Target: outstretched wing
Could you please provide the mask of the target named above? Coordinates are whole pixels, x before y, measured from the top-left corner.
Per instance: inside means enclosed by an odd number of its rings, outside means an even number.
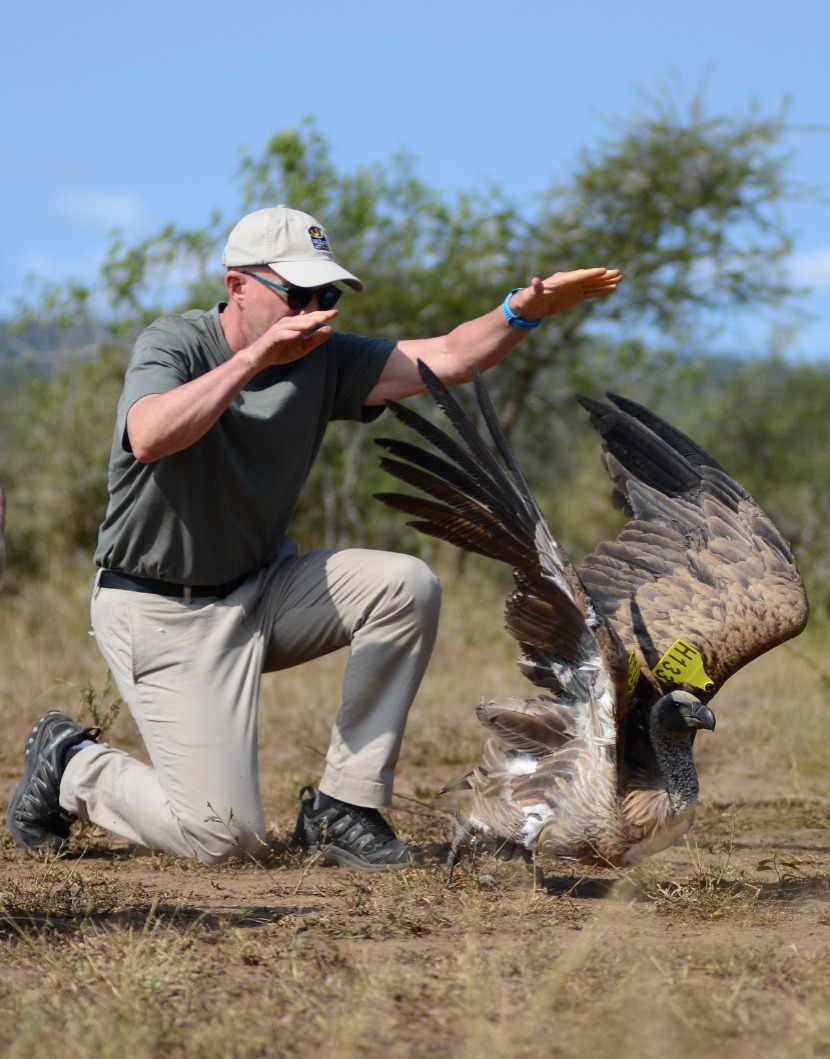
[[[695,442],[643,406],[609,393],[610,403],[579,397],[603,439],[603,461],[614,485],[613,500],[631,519],[614,542],[602,542],[578,569],[585,585],[628,649],[637,653],[646,680],[659,687],[652,670],[669,654],[660,671],[664,682],[688,683],[702,699],[710,699],[730,676],[753,659],[802,631],[809,615],[805,590],[789,545],[749,493]],[[699,651],[701,665],[694,674],[688,661]]]
[[[409,524],[424,533],[512,565],[515,587],[506,600],[505,628],[522,645],[519,666],[531,682],[551,692],[555,701],[575,711],[583,720],[574,727],[609,745],[615,742],[615,710],[623,709],[627,696],[627,656],[609,623],[591,600],[576,571],[539,508],[507,442],[480,376],[475,379],[476,400],[496,451],[491,449],[464,410],[431,370],[420,363],[421,376],[429,392],[454,427],[460,442],[409,408],[390,401],[388,406],[395,416],[432,445],[434,451],[393,439],[376,439],[389,454],[380,461],[385,471],[426,493],[427,497],[390,493],[376,493],[378,500],[415,517]],[[517,741],[528,738],[528,715],[504,710],[499,716],[499,726],[507,729],[515,721]]]

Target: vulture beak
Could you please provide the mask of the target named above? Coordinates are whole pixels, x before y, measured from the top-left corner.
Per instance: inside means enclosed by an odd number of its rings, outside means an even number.
[[[716,726],[716,719],[712,710],[706,705],[699,702],[692,704],[688,704],[684,703],[680,708],[680,712],[688,728],[693,729],[705,729],[710,731],[714,731]]]

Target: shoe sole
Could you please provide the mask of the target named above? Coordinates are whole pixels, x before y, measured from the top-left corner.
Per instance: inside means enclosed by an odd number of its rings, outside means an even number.
[[[66,717],[59,711],[49,711],[38,720],[31,730],[24,749],[23,757],[27,770],[35,766],[40,748],[39,738],[46,723],[51,717]],[[93,726],[87,730],[89,739],[94,741],[101,735],[101,727]]]
[[[58,713],[58,711],[49,711],[38,720],[31,730],[25,746],[23,755],[24,761],[28,774],[37,762],[37,756],[40,750],[40,737],[44,728],[51,717]]]
[[[335,846],[317,846],[312,848],[320,852],[323,862],[338,864],[355,870],[376,872],[385,871],[393,871],[416,866],[416,862],[410,860],[397,863],[377,863],[369,862]]]

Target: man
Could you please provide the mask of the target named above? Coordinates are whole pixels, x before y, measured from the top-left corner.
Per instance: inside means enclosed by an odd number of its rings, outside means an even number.
[[[214,864],[240,852],[261,852],[266,832],[257,773],[257,711],[260,674],[293,666],[348,645],[342,698],[318,790],[303,788],[296,837],[302,848],[322,848],[327,859],[370,871],[398,867],[418,860],[418,852],[396,837],[379,810],[391,804],[393,775],[408,712],[434,645],[440,604],[438,581],[423,562],[410,556],[356,549],[299,553],[286,529],[330,419],[374,420],[388,399],[402,400],[423,390],[416,362],[421,359],[448,384],[463,383],[502,360],[541,319],[617,289],[620,271],[596,268],[554,275],[509,292],[502,305],[438,338],[394,341],[332,332],[341,283],[359,292],[365,285],[336,261],[324,227],[310,215],[279,205],[247,215],[232,230],[223,254],[227,303],[157,320],[137,339],[118,409],[109,470],[110,500],[98,543],[91,619],[97,642],[145,741],[152,767],[97,741],[99,733],[53,711],[35,723],[24,753],[26,770],[6,814],[15,841],[31,850],[61,847],[76,816],[94,822],[129,841]]]

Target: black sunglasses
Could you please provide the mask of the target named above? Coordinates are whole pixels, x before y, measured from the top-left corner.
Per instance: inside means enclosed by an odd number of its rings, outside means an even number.
[[[269,280],[255,272],[242,269],[236,269],[244,274],[257,280],[262,284],[285,294],[288,307],[293,310],[305,309],[316,295],[319,309],[326,310],[334,308],[343,293],[341,289],[331,284],[320,287],[310,288],[295,286],[286,286]]]

